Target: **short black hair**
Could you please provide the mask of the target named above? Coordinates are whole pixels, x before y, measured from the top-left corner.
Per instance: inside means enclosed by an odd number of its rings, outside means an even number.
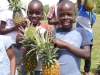
[[[42,8],[43,11],[43,5],[41,1],[37,0],[33,0],[28,4],[28,8],[30,4],[34,2],[38,3],[38,5],[39,3]]]
[[[58,6],[58,10],[59,12],[59,8],[63,5],[68,4],[74,8],[74,12],[75,10],[75,4],[71,1],[68,0],[64,0],[60,2]]]

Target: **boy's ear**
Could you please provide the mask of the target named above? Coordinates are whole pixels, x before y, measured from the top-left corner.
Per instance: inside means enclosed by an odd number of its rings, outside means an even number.
[[[76,21],[76,19],[74,17],[73,23],[77,22]]]
[[[76,21],[76,13],[73,21],[74,24]]]

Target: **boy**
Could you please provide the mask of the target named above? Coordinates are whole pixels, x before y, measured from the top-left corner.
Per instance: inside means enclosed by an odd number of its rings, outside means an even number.
[[[58,53],[58,60],[60,64],[60,72],[61,74],[59,75],[81,75],[80,68],[80,58],[88,59],[90,56],[90,45],[92,45],[92,44],[85,30],[81,28],[73,28],[73,24],[75,21],[76,14],[75,12],[75,8],[74,4],[70,1],[67,1],[65,0],[61,2],[58,6],[58,19],[61,26],[61,28],[56,28],[56,29],[52,31],[52,35],[54,35],[55,39],[53,41],[57,46],[59,48]]]
[[[16,71],[16,74],[15,74],[16,68],[16,60],[12,47],[12,41],[10,37],[6,36],[0,35],[0,75],[12,75],[18,75]]]
[[[13,45],[12,45],[16,58],[16,62],[17,66],[20,66],[21,64],[21,52],[20,48],[16,45],[16,36],[18,31],[18,27],[13,24],[13,18],[12,20],[13,12],[11,7],[8,8],[8,9],[3,12],[2,13],[0,18],[1,22],[0,28],[1,26],[1,30],[0,30],[2,35],[8,36],[11,37],[12,41],[13,41]],[[24,9],[22,12],[24,17],[26,17],[26,12],[25,14]],[[8,2],[10,1],[8,0],[7,0]]]
[[[79,28],[84,28],[86,30],[91,41],[92,43],[93,39],[92,27],[96,20],[96,14],[94,13],[92,13],[92,19],[90,22],[89,15],[90,17],[89,12],[90,11],[86,10],[86,9],[82,3],[81,0],[77,0],[78,6],[78,11],[77,22],[76,27]],[[84,71],[85,71],[84,75],[89,75],[90,68],[91,64],[91,58],[86,60],[85,59]],[[92,45],[90,48],[90,51],[92,51]]]
[[[43,15],[43,4],[38,0],[33,0],[29,3],[28,7],[27,14],[29,20],[32,25],[33,23],[33,27],[40,28],[40,33],[41,35],[44,34],[45,30],[46,32],[47,26],[47,25],[41,23],[40,20],[42,19]],[[35,69],[35,75],[41,75],[41,70],[42,72],[41,66],[42,68],[41,63],[39,63],[37,67]],[[17,40],[17,44],[19,44],[20,37],[19,39],[20,35],[18,33],[17,37],[16,42]],[[25,22],[24,24],[25,21],[23,23],[25,27]],[[25,73],[24,75],[26,75]],[[27,20],[26,19],[26,21],[27,21]],[[20,34],[20,31],[19,32]],[[22,73],[22,75],[23,75],[23,74]]]

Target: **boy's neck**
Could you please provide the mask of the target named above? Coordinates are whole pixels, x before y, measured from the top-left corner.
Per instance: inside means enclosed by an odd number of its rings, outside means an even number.
[[[31,24],[35,27],[36,27],[40,25],[40,21],[38,24]]]
[[[71,28],[67,29],[61,28],[61,31],[69,32],[73,30],[75,28]]]

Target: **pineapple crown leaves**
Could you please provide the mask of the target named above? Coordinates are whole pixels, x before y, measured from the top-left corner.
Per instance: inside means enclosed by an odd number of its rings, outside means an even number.
[[[21,39],[20,43],[22,43],[22,45],[26,47],[30,46],[32,49],[32,47],[36,49],[36,50],[40,50],[42,47],[41,48],[42,44],[43,42],[44,44],[44,37],[41,35],[40,34],[39,29],[34,28],[32,25],[31,26],[29,22],[28,25],[26,29],[25,29],[22,27],[19,29],[23,32],[21,33],[20,34],[21,37],[19,38]],[[37,47],[36,48],[36,46],[37,46]],[[39,46],[39,47],[38,48],[38,46]]]
[[[54,37],[50,38],[49,32],[50,33],[47,29],[45,33],[46,34],[41,35],[43,34],[40,34],[40,29],[42,28],[35,28],[31,25],[29,24],[31,23],[28,24],[26,29],[22,28],[21,27],[21,31],[24,32],[20,35],[22,36],[21,39],[22,39],[21,43],[25,46],[28,47],[26,46],[31,46],[31,48],[30,52],[34,50],[38,50],[37,51],[42,53],[40,54],[42,57],[40,59],[41,62],[46,64],[49,65],[53,64],[55,61],[58,55],[57,52],[58,48],[54,48],[54,46],[53,42],[52,42]],[[35,42],[35,44],[33,43],[31,42]]]
[[[47,45],[45,45],[46,47],[42,52],[42,58],[40,58],[40,61],[45,64],[48,65],[50,65],[54,63],[55,62],[58,55],[57,53],[58,49],[59,48],[54,48],[53,44],[48,43],[44,43]]]
[[[10,0],[9,6],[12,7],[13,10],[15,11],[19,11],[22,7],[22,3],[17,0],[11,1],[13,0]]]

